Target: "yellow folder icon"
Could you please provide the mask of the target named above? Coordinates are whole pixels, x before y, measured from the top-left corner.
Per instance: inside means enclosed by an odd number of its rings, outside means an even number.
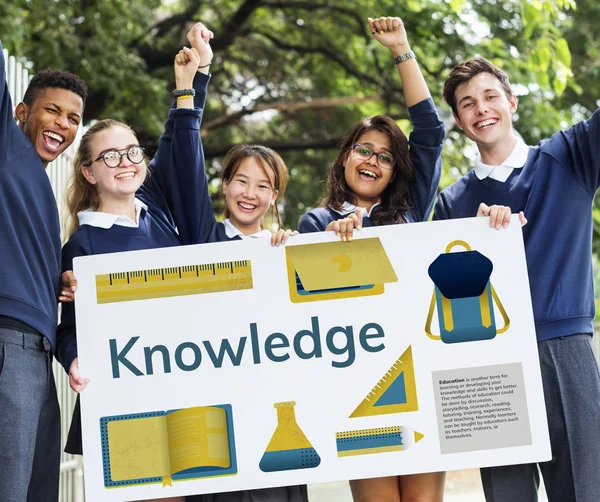
[[[379,238],[369,238],[346,242],[331,242],[292,246],[286,247],[286,257],[290,298],[294,303],[376,295],[384,293],[384,283],[397,282],[398,279]]]

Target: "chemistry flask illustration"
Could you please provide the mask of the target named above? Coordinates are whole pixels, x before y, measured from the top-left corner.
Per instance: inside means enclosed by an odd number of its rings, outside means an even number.
[[[293,400],[289,402],[280,402],[273,404],[277,411],[277,419],[278,423],[274,433],[259,464],[260,469],[264,472],[268,472],[301,469],[317,467],[322,460],[299,426],[296,420],[294,408],[296,404]]]
[[[509,329],[510,320],[490,280],[494,265],[487,257],[477,251],[473,251],[466,241],[456,240],[449,243],[445,252],[441,254],[433,261],[428,270],[429,275],[434,284],[434,288],[425,328],[426,335],[433,340],[441,340],[445,343],[469,342],[493,339],[497,335]],[[437,307],[440,335],[433,334],[431,330],[434,307]],[[503,318],[504,326],[497,330],[494,312],[494,302]],[[455,246],[463,246],[467,251],[450,252]]]

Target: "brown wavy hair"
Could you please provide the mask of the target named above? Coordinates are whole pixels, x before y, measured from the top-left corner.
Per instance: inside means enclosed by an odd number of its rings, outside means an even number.
[[[327,192],[321,202],[321,206],[328,206],[340,211],[344,202],[356,204],[356,198],[345,180],[344,165],[351,152],[352,146],[357,143],[362,135],[370,131],[376,131],[389,135],[391,142],[391,150],[395,163],[390,181],[381,195],[381,203],[374,209],[371,217],[374,225],[392,224],[404,221],[403,214],[411,208],[410,193],[410,187],[413,183],[415,178],[412,164],[409,154],[408,141],[405,135],[393,119],[384,115],[371,116],[356,123],[347,130],[340,143],[340,151],[336,160],[331,168],[326,182]]]
[[[278,192],[278,197],[273,206],[273,213],[272,218],[277,220],[279,227],[282,227],[282,221],[278,206],[278,200],[284,195],[289,176],[287,166],[279,154],[270,148],[261,145],[253,144],[240,144],[230,149],[225,156],[223,163],[220,179],[230,181],[235,175],[242,162],[247,158],[254,158],[264,172],[268,179],[270,179],[269,170],[273,175],[273,184],[272,189]],[[226,218],[230,216],[229,212],[225,203],[224,213]],[[261,217],[261,228],[264,228],[264,221]]]
[[[480,56],[476,56],[461,63],[454,67],[451,72],[444,85],[443,92],[444,99],[451,108],[454,114],[458,116],[458,112],[455,93],[458,86],[467,82],[481,73],[489,73],[498,79],[508,99],[514,94],[507,74],[495,65],[486,59]]]
[[[118,121],[111,119],[105,119],[97,122],[87,130],[81,139],[73,163],[73,170],[68,185],[66,199],[67,207],[66,234],[66,238],[70,237],[78,228],[78,212],[88,209],[96,210],[99,206],[99,196],[96,187],[92,184],[84,177],[82,168],[90,166],[93,162],[91,145],[94,137],[100,132],[115,127],[120,127],[128,130],[137,138],[134,131],[127,125]]]

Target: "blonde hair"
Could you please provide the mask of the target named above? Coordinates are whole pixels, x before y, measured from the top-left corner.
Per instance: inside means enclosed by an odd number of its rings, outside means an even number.
[[[118,121],[110,119],[105,119],[97,122],[87,130],[81,139],[73,164],[73,170],[68,184],[67,193],[67,217],[65,227],[65,231],[66,238],[70,237],[78,228],[78,219],[77,214],[81,211],[88,209],[96,210],[99,206],[100,201],[96,186],[90,183],[83,174],[83,167],[87,167],[91,165],[94,160],[92,157],[92,144],[94,137],[100,132],[115,127],[120,127],[129,130],[135,136],[134,131],[127,125]]]
[[[278,198],[284,195],[289,176],[287,166],[279,154],[270,148],[261,145],[251,144],[241,144],[232,148],[225,156],[221,173],[221,181],[226,180],[230,181],[235,175],[242,162],[247,158],[254,158],[257,162],[267,177],[270,179],[268,168],[273,172],[273,184],[272,189],[278,193]],[[283,225],[277,202],[273,206],[273,220],[276,216],[279,227]],[[229,212],[225,203],[225,217],[230,217]],[[264,228],[264,222],[262,216],[260,222],[262,228]]]

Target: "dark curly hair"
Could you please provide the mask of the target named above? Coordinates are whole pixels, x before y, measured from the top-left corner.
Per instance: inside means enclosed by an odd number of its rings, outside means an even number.
[[[339,155],[330,170],[327,180],[327,192],[321,202],[321,206],[328,206],[340,211],[344,202],[356,203],[356,199],[345,179],[344,164],[351,151],[352,145],[358,142],[361,136],[370,131],[378,131],[388,135],[391,140],[391,150],[395,163],[393,174],[388,185],[381,195],[381,203],[373,211],[371,218],[374,225],[383,225],[404,222],[403,213],[411,209],[410,188],[415,179],[413,167],[409,154],[408,141],[405,135],[393,119],[384,115],[377,115],[357,122],[347,130],[341,141]]]
[[[46,69],[36,73],[31,80],[23,98],[23,102],[31,107],[38,97],[48,88],[58,88],[67,90],[79,95],[82,99],[84,107],[88,94],[88,90],[84,81],[74,74],[69,72],[57,70]]]

